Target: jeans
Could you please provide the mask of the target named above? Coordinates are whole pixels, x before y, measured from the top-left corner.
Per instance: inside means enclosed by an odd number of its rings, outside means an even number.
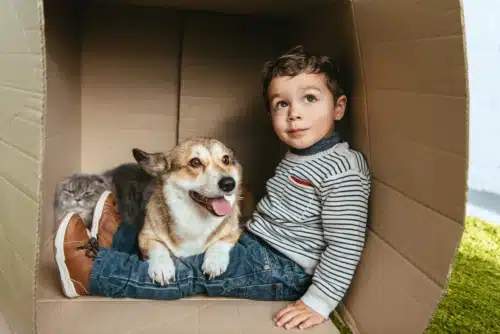
[[[212,279],[208,279],[201,270],[204,254],[183,258],[172,257],[176,270],[176,280],[165,286],[153,282],[148,275],[148,262],[138,258],[137,236],[138,232],[133,225],[122,223],[113,238],[113,245],[111,249],[101,248],[93,263],[89,285],[91,295],[100,295],[117,298],[121,297],[145,299],[168,300],[178,299],[198,294],[202,294],[213,297],[219,296],[260,300],[283,300],[294,301],[299,299],[304,294],[311,283],[312,277],[308,274],[296,263],[272,248],[258,237],[250,233],[243,234],[230,252],[230,262],[227,269],[223,274]]]

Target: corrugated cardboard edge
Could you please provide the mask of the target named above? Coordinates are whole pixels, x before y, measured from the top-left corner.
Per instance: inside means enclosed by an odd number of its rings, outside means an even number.
[[[459,247],[460,247],[462,236],[463,238],[463,226],[462,229],[462,235],[455,248],[453,260],[451,261],[446,279],[440,296],[437,301],[436,307],[434,311],[429,317],[427,327],[428,327],[436,312],[439,305],[443,299],[446,295],[449,282],[453,269],[454,264],[456,261],[457,256]]]
[[[460,4],[460,14],[462,30],[463,53],[465,70],[464,76],[467,93],[465,97],[466,103],[465,117],[466,123],[465,132],[466,144],[466,156],[468,161],[470,154],[470,128],[469,124],[470,116],[470,94],[468,57],[467,48],[467,41],[466,36],[467,34],[465,21],[463,0],[458,0]],[[448,286],[453,270],[454,265],[457,259],[458,251],[460,247],[465,227],[466,213],[467,211],[465,207],[464,212],[464,216],[461,223],[461,235],[456,245],[453,258],[450,264],[446,279],[444,283],[442,291],[435,310],[428,319],[428,327],[436,312],[440,303],[447,294]],[[466,207],[468,200],[468,182],[469,164],[467,164],[465,170],[465,186],[464,190],[465,194],[465,201],[464,206]]]
[[[467,93],[465,97],[466,101],[466,119],[465,117],[466,125],[465,129],[466,147],[466,154],[467,160],[469,160],[470,154],[470,125],[469,127],[470,119],[470,90],[469,73],[469,69],[467,47],[467,40],[466,36],[467,34],[464,13],[464,9],[463,0],[458,0],[460,4],[460,12],[462,31],[463,52],[465,73],[464,74],[466,89]],[[464,189],[466,196],[464,205],[466,210],[468,198],[468,184],[469,164],[467,164],[465,171],[465,189]],[[468,211],[464,210],[465,214]],[[464,224],[461,225],[464,226]]]
[[[40,57],[42,57],[41,62],[42,69],[41,73],[42,77],[42,104],[41,108],[42,114],[41,129],[40,133],[41,137],[40,153],[40,157],[37,174],[38,172],[38,215],[36,228],[35,261],[35,267],[33,273],[33,302],[32,304],[34,321],[32,331],[34,333],[38,333],[38,325],[36,307],[39,268],[40,246],[40,232],[42,227],[43,217],[43,168],[45,157],[45,139],[46,131],[45,126],[46,122],[47,88],[47,80],[46,41],[45,37],[44,0],[37,0],[38,23],[41,33],[40,46],[41,52]]]

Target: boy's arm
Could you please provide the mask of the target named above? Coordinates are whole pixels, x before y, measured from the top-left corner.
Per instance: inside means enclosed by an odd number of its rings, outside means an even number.
[[[312,284],[301,299],[310,308],[327,318],[344,296],[350,284],[357,266],[359,262],[364,245],[368,212],[368,201],[370,193],[370,182],[369,177],[358,172],[349,172],[340,175],[336,175],[325,180],[322,186],[321,195],[323,204],[322,211],[322,221],[324,238],[327,246],[313,275]]]

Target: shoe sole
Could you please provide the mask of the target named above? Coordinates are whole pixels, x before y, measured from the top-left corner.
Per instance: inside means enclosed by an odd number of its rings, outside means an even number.
[[[106,191],[104,192],[103,192],[98,201],[94,210],[92,225],[90,233],[91,237],[97,238],[98,231],[99,227],[99,222],[102,216],[103,210],[105,203],[106,200],[111,193],[111,191]]]
[[[55,238],[55,246],[56,252],[55,256],[56,262],[58,267],[63,288],[63,292],[66,297],[70,298],[74,298],[80,296],[76,291],[73,283],[70,276],[69,271],[65,262],[64,245],[64,239],[68,224],[71,219],[76,213],[68,213],[63,219],[60,224],[57,230]]]

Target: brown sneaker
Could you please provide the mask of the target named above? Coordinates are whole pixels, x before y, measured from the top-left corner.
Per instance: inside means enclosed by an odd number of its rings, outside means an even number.
[[[91,239],[82,219],[79,215],[72,213],[68,213],[62,220],[58,227],[55,238],[54,247],[55,257],[61,280],[64,295],[69,298],[74,298],[83,295],[87,295],[93,259],[97,254],[99,248],[95,239]]]
[[[92,224],[92,228],[90,233],[92,237],[96,238],[100,247],[111,248],[113,237],[121,223],[121,219],[119,215],[116,201],[114,195],[109,191],[105,191],[101,196],[94,210],[94,215]]]

